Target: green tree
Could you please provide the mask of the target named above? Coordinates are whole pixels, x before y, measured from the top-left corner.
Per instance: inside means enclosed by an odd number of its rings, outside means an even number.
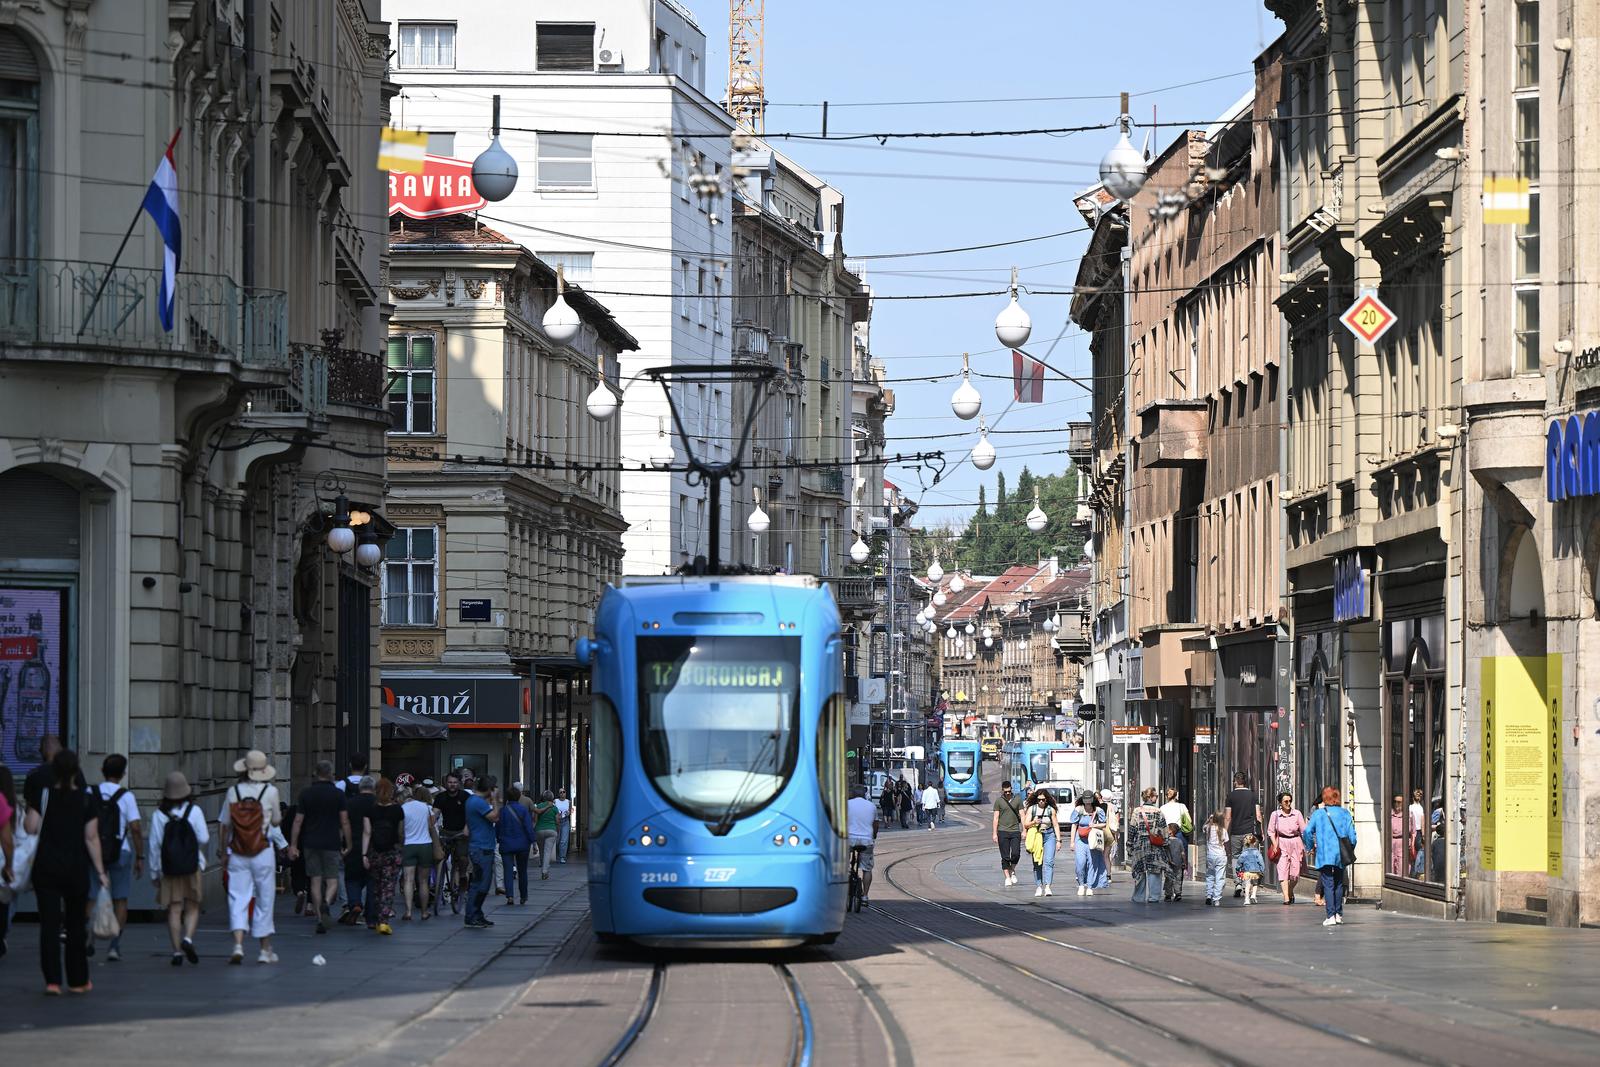
[[[1019,475],[1014,492],[1007,493],[1003,473],[997,477],[997,503],[992,513],[988,509],[985,488],[980,484],[978,510],[953,542],[953,555],[971,570],[984,573],[999,573],[1009,566],[1032,564],[1042,557],[1056,556],[1063,568],[1081,563],[1084,532],[1072,526],[1077,506],[1077,471],[1073,468],[1057,475],[1036,476],[1026,468]],[[1034,488],[1038,489],[1040,506],[1050,521],[1044,530],[1036,533],[1027,529],[1026,516],[1032,509]]]

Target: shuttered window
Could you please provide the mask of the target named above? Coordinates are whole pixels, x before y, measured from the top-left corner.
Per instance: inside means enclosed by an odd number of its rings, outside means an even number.
[[[541,71],[594,71],[594,51],[595,23],[546,23],[540,22],[536,29],[537,69]]]

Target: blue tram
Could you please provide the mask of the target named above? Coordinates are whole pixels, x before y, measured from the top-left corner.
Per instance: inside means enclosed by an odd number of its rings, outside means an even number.
[[[813,577],[628,577],[601,596],[594,639],[579,639],[576,656],[593,664],[589,789],[589,890],[593,928],[602,940],[627,939],[651,945],[781,947],[834,941],[843,925],[848,887],[845,748],[847,716],[841,676],[840,621],[832,596]]]
[[[982,760],[981,743],[976,740],[956,738],[944,738],[940,746],[940,755],[947,801],[951,803],[978,803],[980,799],[980,768]]]
[[[1082,747],[1059,741],[1037,741],[1025,740],[1009,742],[1001,752],[1001,780],[1009,780],[1019,795],[1023,795],[1027,784],[1048,787],[1061,803],[1075,797],[1088,784],[1086,754]]]

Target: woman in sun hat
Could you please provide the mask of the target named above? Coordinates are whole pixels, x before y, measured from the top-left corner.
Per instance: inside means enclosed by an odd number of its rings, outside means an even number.
[[[166,909],[172,948],[171,965],[181,967],[185,958],[196,965],[200,960],[192,940],[200,917],[205,850],[210,837],[205,818],[192,799],[192,791],[182,771],[172,771],[167,777],[163,792],[163,798],[152,817],[146,867],[157,887],[157,903]],[[167,847],[168,826],[181,822],[190,827],[180,847]],[[163,870],[164,855],[186,868],[193,864],[193,869],[178,874]]]
[[[273,781],[277,773],[263,752],[253,749],[233,765],[240,779],[226,791],[219,816],[219,860],[226,865],[230,920],[234,943],[229,963],[242,964],[244,957],[243,942],[247,927],[259,943],[258,963],[266,964],[278,961],[270,940],[275,931],[273,916],[276,876],[276,861],[273,837],[275,827],[281,820],[280,798]]]

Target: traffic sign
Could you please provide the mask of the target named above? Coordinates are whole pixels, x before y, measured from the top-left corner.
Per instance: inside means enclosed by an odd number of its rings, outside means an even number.
[[[1340,321],[1356,337],[1370,345],[1375,345],[1397,320],[1396,315],[1379,298],[1375,289],[1362,289],[1357,299],[1341,317]]]

